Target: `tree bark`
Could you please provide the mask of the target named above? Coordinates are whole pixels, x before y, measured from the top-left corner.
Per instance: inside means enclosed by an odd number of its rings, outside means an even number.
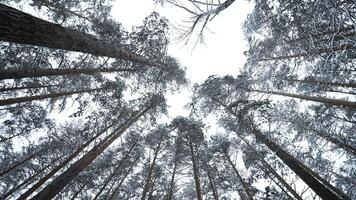
[[[23,194],[17,199],[19,200],[24,200],[28,197],[39,188],[48,180],[51,178],[59,171],[63,168],[76,157],[91,143],[115,124],[116,123],[113,123],[107,127],[88,141],[78,148],[69,156],[57,166],[51,170],[51,171],[42,178],[35,184],[30,188]]]
[[[94,36],[66,28],[61,26],[35,17],[0,3],[0,40],[10,42],[33,45],[79,52],[92,54],[98,56],[105,56],[130,61],[145,65],[161,68],[165,67],[162,64],[154,60],[146,58],[129,51],[129,50],[110,45],[103,41],[98,39]]]
[[[189,145],[191,157],[193,168],[193,173],[195,182],[195,186],[196,192],[197,200],[203,200],[203,197],[201,191],[201,186],[200,182],[198,169],[196,163],[196,158],[195,158],[193,145],[191,141],[189,141]]]
[[[243,187],[244,191],[246,194],[248,199],[253,200],[253,196],[252,192],[249,188],[249,187],[244,180],[238,171],[236,167],[232,161],[230,157],[227,153],[228,152],[224,153],[224,155],[226,159],[229,163],[233,169],[239,181]],[[241,197],[242,199],[244,198],[242,197]]]
[[[57,97],[73,95],[73,94],[88,93],[92,92],[97,91],[103,90],[103,88],[97,88],[95,89],[87,89],[75,91],[67,92],[62,92],[47,94],[33,96],[25,97],[10,98],[8,99],[0,100],[0,106],[9,105],[18,103],[29,102],[27,101],[43,100],[49,98],[53,98]]]
[[[0,88],[0,92],[5,92],[19,90],[30,89],[47,88],[52,87],[61,86],[63,85],[58,84],[56,85],[40,85],[24,86],[15,87],[7,88]],[[0,78],[3,74],[2,70],[1,69],[0,72]],[[5,70],[3,71],[7,71],[9,70]]]
[[[268,91],[256,90],[252,89],[247,91],[254,92],[263,93],[267,94],[283,96],[288,97],[297,98],[299,99],[312,101],[316,102],[323,103],[339,107],[348,108],[356,110],[356,103],[342,100],[331,99],[322,97],[318,97],[303,95],[289,93],[274,91]]]
[[[72,75],[80,75],[82,74],[91,75],[99,73],[122,72],[134,72],[138,71],[138,69],[130,68],[132,69],[127,69],[121,68],[123,69],[103,68],[83,68],[79,69],[75,68],[64,69],[60,68],[62,69],[27,69],[29,70],[23,69],[12,69],[0,70],[0,80],[11,79],[31,78],[40,77],[57,76]]]
[[[124,162],[126,161],[132,152],[132,151],[137,144],[138,142],[138,140],[136,140],[132,146],[131,146],[129,150],[124,156],[116,165],[117,165],[114,170],[110,175],[111,176],[107,177],[101,188],[99,190],[93,199],[93,200],[97,200],[106,187],[116,174],[121,168],[123,163]]]
[[[149,106],[144,108],[139,111],[134,113],[126,122],[103,140],[104,142],[99,144],[94,147],[81,158],[71,165],[67,170],[57,177],[48,185],[32,198],[32,200],[47,200],[52,198],[58,193],[73,179],[84,169],[98,156],[112,143],[124,132],[143,115],[152,108]]]
[[[174,161],[174,165],[171,179],[170,183],[169,192],[167,196],[167,200],[172,200],[174,191],[175,176],[177,168],[177,155],[175,155]]]
[[[161,137],[157,147],[155,150],[153,160],[149,168],[148,175],[147,175],[143,189],[143,191],[142,195],[141,200],[145,200],[148,192],[149,190],[149,186],[150,186],[153,173],[156,162],[156,161],[158,154],[159,151],[161,147],[162,139],[163,141],[162,137]]]
[[[339,200],[337,199],[344,200],[352,200],[344,194],[340,194],[340,191],[331,185],[329,184],[324,184],[328,181],[322,179],[321,177],[316,177],[315,175],[316,173],[311,174],[309,170],[306,170],[305,165],[300,162],[288,153],[281,148],[276,144],[271,141],[258,130],[254,126],[252,132],[256,137],[256,138],[264,143],[271,150],[291,169],[321,198],[327,200]]]
[[[273,174],[284,187],[292,194],[295,199],[299,200],[303,200],[301,196],[283,179],[266,161],[264,159],[254,148],[249,142],[244,139],[241,135],[237,134],[238,137],[243,140],[245,144],[253,151],[255,155],[257,155],[261,163],[262,163],[263,167],[267,168],[266,172],[267,171]]]

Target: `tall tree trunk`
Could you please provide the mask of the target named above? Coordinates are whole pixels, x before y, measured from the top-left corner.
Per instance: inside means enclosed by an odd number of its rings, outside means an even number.
[[[356,110],[356,102],[352,102],[341,100],[332,99],[321,97],[316,97],[304,95],[295,94],[283,92],[274,91],[270,91],[256,90],[252,89],[247,91],[262,93],[274,95],[296,98],[304,100],[307,100],[316,102],[323,103],[339,107],[348,108]]]
[[[31,89],[47,88],[52,87],[61,86],[63,85],[57,84],[55,85],[38,85],[22,86],[6,88],[0,88],[0,92],[5,92],[18,90]],[[0,72],[0,77],[4,74],[1,69]],[[5,73],[9,70],[3,70],[6,71]]]
[[[298,53],[296,54],[280,56],[274,56],[266,58],[257,59],[255,60],[259,62],[262,61],[269,61],[282,60],[296,58],[304,57],[308,57],[316,55],[319,55],[327,53],[336,52],[355,48],[353,44],[342,44],[344,45],[328,48],[326,48],[316,49],[311,52]]]
[[[130,61],[159,68],[163,68],[162,64],[154,60],[146,58],[129,51],[127,49],[115,47],[105,42],[98,39],[94,36],[77,31],[69,29],[53,23],[40,19],[0,3],[0,25],[1,29],[0,34],[0,40],[9,42],[13,42],[21,44],[26,44],[66,50],[87,53],[99,56],[105,56]]]
[[[71,165],[67,170],[57,177],[48,185],[32,198],[34,200],[47,200],[52,198],[59,192],[73,179],[84,169],[98,156],[113,142],[134,123],[143,115],[149,110],[151,109],[151,106],[147,106],[149,107],[144,108],[139,111],[134,113],[129,119],[111,134],[105,138],[103,143],[100,143],[94,147],[81,158]]]
[[[114,170],[110,175],[111,176],[107,177],[101,188],[99,190],[93,199],[93,200],[97,200],[106,187],[109,183],[114,177],[119,170],[121,169],[122,165],[128,158],[132,152],[132,151],[137,144],[138,142],[138,140],[136,140],[132,146],[131,146],[129,150],[124,156],[116,165],[117,165]]]
[[[330,86],[341,87],[352,88],[356,88],[356,83],[352,82],[345,83],[335,82],[324,81],[308,79],[287,79],[287,81],[292,82],[303,83],[312,84],[323,85]]]
[[[259,159],[263,166],[260,166],[267,169],[266,171],[267,171],[273,174],[282,185],[292,194],[295,199],[299,200],[303,200],[301,196],[283,179],[266,161],[264,159],[255,149],[246,139],[237,133],[237,136],[247,145],[249,149],[253,151],[256,156],[257,154],[258,159]]]
[[[139,159],[139,157],[137,157],[135,161],[134,161],[130,167],[126,172],[123,177],[120,181],[118,185],[115,188],[109,197],[109,198],[106,199],[111,200],[112,200],[115,195],[120,188],[124,181],[131,171]]]
[[[167,196],[167,200],[172,200],[174,191],[175,183],[175,177],[178,163],[178,159],[177,161],[178,157],[176,153],[175,152],[174,165],[172,175],[170,182],[169,191]]]
[[[9,105],[18,103],[29,102],[27,101],[43,100],[49,98],[53,98],[57,97],[73,95],[73,94],[88,93],[92,92],[97,91],[103,90],[103,88],[97,88],[95,89],[87,89],[75,91],[67,92],[61,92],[48,94],[40,95],[25,97],[12,98],[8,99],[0,100],[0,106]]]
[[[0,199],[5,199],[10,196],[15,192],[19,190],[20,188],[34,180],[37,176],[50,167],[51,164],[46,165],[44,168],[43,168],[29,177],[21,183],[20,184],[15,186],[2,196],[1,197]]]
[[[271,141],[258,130],[254,126],[252,132],[256,137],[256,138],[264,143],[271,150],[291,169],[321,198],[327,200],[339,200],[337,199],[344,200],[352,200],[344,194],[339,190],[330,184],[324,184],[328,182],[320,177],[315,177],[316,173],[311,173],[311,170],[292,156],[281,148],[276,144]]]
[[[133,72],[138,71],[138,69],[130,68],[126,69],[124,68],[120,69],[108,68],[80,68],[82,69],[74,68],[64,69],[60,68],[62,69],[12,69],[0,70],[0,80],[9,79],[33,78],[38,77],[59,76],[70,75],[82,75],[80,74],[92,75],[98,73],[122,72]],[[28,88],[23,88],[26,89]]]
[[[148,192],[149,191],[149,187],[151,183],[152,176],[154,171],[154,169],[156,162],[159,150],[160,150],[163,138],[161,137],[159,142],[155,150],[153,160],[150,166],[149,167],[148,175],[147,175],[143,189],[143,191],[142,195],[141,200],[145,200]]]
[[[324,91],[329,92],[336,93],[340,93],[350,95],[356,95],[356,92],[354,92],[346,91],[348,92],[339,90],[331,89],[327,89]]]
[[[30,155],[24,159],[18,162],[17,162],[6,169],[0,172],[0,177],[6,174],[19,166],[35,157],[36,153],[34,153]]]
[[[81,146],[78,148],[70,155],[58,165],[54,168],[47,174],[42,178],[35,184],[30,188],[23,194],[17,199],[20,200],[24,200],[28,197],[39,188],[48,180],[51,178],[59,171],[63,168],[76,157],[90,144],[101,135],[107,131],[107,130],[113,126],[114,126],[115,122],[114,122],[99,133],[97,134]]]
[[[206,172],[208,177],[209,183],[213,193],[214,200],[219,200],[217,191],[214,185],[214,182],[212,177],[211,174],[208,163],[207,162],[203,163],[206,165]]]
[[[195,158],[193,145],[191,141],[189,141],[189,145],[191,157],[193,168],[193,173],[194,177],[195,185],[197,200],[203,200],[203,196],[202,196],[200,180],[199,175],[198,168],[196,162],[196,158]]]
[[[75,200],[75,199],[84,189],[86,185],[84,183],[77,192],[74,192],[76,193],[72,196],[71,200]]]
[[[226,159],[229,163],[233,169],[237,177],[243,188],[245,193],[246,193],[248,199],[253,200],[253,196],[252,192],[247,184],[242,177],[238,171],[236,167],[232,161],[230,157],[226,151],[224,154],[224,155]],[[241,196],[242,200],[244,197]]]

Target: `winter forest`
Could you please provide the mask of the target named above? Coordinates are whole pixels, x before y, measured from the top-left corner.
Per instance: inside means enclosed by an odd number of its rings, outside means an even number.
[[[88,200],[294,200],[356,200],[356,1],[349,0],[145,0],[162,9],[169,7],[185,13],[185,17],[176,16],[179,23],[172,23],[158,11],[153,11],[138,24],[129,29],[113,16],[113,7],[120,2],[113,0],[0,0],[0,199],[65,200],[83,199]],[[196,82],[189,79],[189,66],[169,51],[172,44],[179,43],[187,49],[201,48],[207,40],[206,35],[212,32],[209,25],[242,2],[252,6],[241,27],[246,45],[243,66],[236,66],[236,73],[223,75],[210,74],[204,81]],[[183,115],[171,112],[167,100],[173,95],[184,96],[183,91],[188,91],[187,102],[182,108],[189,114]],[[195,67],[204,72],[204,65]],[[227,28],[240,24],[226,24]],[[223,69],[222,64],[215,69]],[[204,47],[209,51],[209,44]]]

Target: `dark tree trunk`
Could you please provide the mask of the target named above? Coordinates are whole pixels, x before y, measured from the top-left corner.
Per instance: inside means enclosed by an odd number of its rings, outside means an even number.
[[[54,168],[47,174],[42,178],[35,184],[30,188],[23,194],[17,199],[19,200],[24,200],[28,197],[39,188],[48,180],[53,177],[53,176],[70,162],[76,157],[90,144],[101,135],[114,125],[114,123],[107,127],[95,136],[78,148],[68,157],[57,166]]]
[[[0,3],[0,40],[10,42],[33,45],[65,50],[74,51],[92,54],[98,56],[105,56],[130,61],[146,65],[162,68],[162,64],[156,61],[148,59],[123,48],[118,48],[98,39],[92,35],[69,29],[53,23],[40,19]]]
[[[328,200],[352,200],[343,194],[337,189],[330,184],[325,180],[320,177],[315,177],[316,173],[311,173],[311,170],[292,156],[277,145],[271,141],[258,130],[255,128],[253,128],[253,133],[257,139],[261,141],[267,146],[274,152],[275,152],[277,156],[305,182],[317,195],[323,199]]]
[[[110,175],[111,176],[107,177],[101,188],[99,190],[93,199],[93,200],[97,200],[106,187],[109,183],[114,177],[121,168],[123,163],[127,160],[132,152],[132,151],[137,144],[138,142],[138,140],[136,140],[132,146],[131,146],[129,150],[124,156],[116,165],[117,165],[114,170]]]
[[[22,69],[24,70],[18,69],[12,69],[0,70],[0,80],[9,79],[34,78],[37,77],[60,76],[69,75],[82,75],[80,74],[92,75],[98,73],[122,72],[134,72],[139,70],[137,69],[121,69],[99,68],[94,69],[90,68],[85,68],[79,69],[75,68],[71,68],[69,69],[28,69],[30,70]],[[28,88],[23,88],[26,89]]]
[[[209,183],[213,193],[214,200],[219,200],[217,191],[214,185],[214,182],[212,177],[211,174],[208,163],[205,162],[206,168],[206,172],[208,177]]]
[[[103,90],[103,88],[99,88],[95,89],[87,89],[75,91],[67,92],[63,92],[47,94],[34,96],[24,97],[12,98],[8,99],[0,100],[0,106],[9,105],[18,103],[29,102],[27,101],[43,100],[49,98],[53,98],[57,97],[73,95],[74,94],[87,93],[96,91]]]
[[[152,108],[150,107],[146,107],[139,111],[134,113],[126,122],[115,131],[104,139],[104,142],[99,144],[94,147],[88,152],[80,159],[71,165],[67,170],[57,177],[48,185],[32,198],[32,200],[47,200],[52,198],[58,193],[72,180],[84,169],[98,156],[112,143],[124,132],[143,115]]]
[[[234,171],[237,177],[243,188],[245,193],[246,193],[247,197],[249,200],[253,200],[253,196],[252,192],[249,188],[249,187],[242,177],[238,171],[236,167],[232,161],[230,157],[227,153],[228,152],[224,153],[224,155],[226,159],[229,163]],[[244,197],[241,196],[242,200]]]
[[[7,88],[0,88],[0,92],[5,92],[18,90],[31,89],[47,88],[51,87],[62,86],[58,84],[59,85],[40,85],[24,86],[15,87]],[[0,77],[4,74],[1,69],[0,72]],[[3,71],[7,71],[9,70],[5,70]]]
[[[142,195],[141,200],[145,200],[152,180],[152,176],[154,171],[154,169],[156,162],[159,150],[160,150],[162,141],[162,137],[161,137],[157,147],[156,148],[154,154],[153,160],[150,166],[149,167],[148,175],[147,175],[143,189],[143,191]]]
[[[77,192],[72,196],[71,200],[75,200],[75,199],[84,189],[86,185],[84,183]]]
[[[316,102],[323,103],[339,107],[348,108],[356,110],[356,103],[342,100],[331,99],[322,97],[316,97],[304,95],[294,94],[282,92],[272,91],[253,90],[249,90],[249,91],[254,92],[269,94],[274,95],[278,95],[288,97],[297,98],[299,99],[312,101]]]
[[[28,157],[12,165],[6,169],[0,172],[0,177],[6,174],[19,166],[35,157],[36,154],[35,153],[28,156]]]
[[[193,168],[193,172],[195,184],[196,194],[198,200],[203,200],[203,196],[202,196],[200,180],[199,175],[198,168],[196,163],[196,159],[194,154],[195,154],[192,142],[189,141],[189,145],[191,157]]]
[[[304,80],[296,79],[289,79],[286,81],[293,82],[302,83],[313,84],[329,86],[340,87],[352,88],[356,88],[356,83],[352,82],[345,83],[335,82],[323,81],[308,79],[302,79]]]
[[[167,196],[167,200],[172,200],[174,191],[175,183],[175,178],[178,162],[178,157],[176,154],[174,160],[174,165],[171,179],[170,184],[169,191]]]
[[[263,166],[262,166],[264,171],[265,170],[273,174],[282,185],[292,194],[295,199],[299,200],[303,200],[301,196],[283,179],[266,161],[264,159],[255,149],[249,142],[244,139],[241,135],[237,134],[238,137],[243,140],[248,147],[253,151],[255,155],[257,155],[259,159]]]

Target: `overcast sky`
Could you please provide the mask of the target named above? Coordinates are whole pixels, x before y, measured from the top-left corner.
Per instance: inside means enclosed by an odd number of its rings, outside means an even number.
[[[198,44],[193,50],[192,46],[184,46],[184,42],[179,42],[176,37],[174,28],[170,28],[172,33],[170,35],[171,43],[169,47],[169,54],[179,60],[183,66],[187,68],[187,77],[192,83],[200,83],[205,80],[208,76],[216,74],[217,75],[237,74],[245,61],[245,57],[242,53],[247,49],[243,34],[242,27],[244,21],[248,13],[252,11],[253,6],[246,1],[237,1],[221,13],[210,22],[209,21],[208,27],[211,32],[205,31],[205,44]],[[122,23],[127,30],[130,30],[132,26],[141,24],[143,19],[153,11],[156,11],[168,19],[173,26],[182,25],[183,21],[189,18],[189,14],[183,10],[167,4],[163,8],[159,5],[155,5],[152,0],[115,0],[113,6],[113,15],[116,20]],[[169,112],[172,117],[179,115],[183,115],[187,116],[188,112],[182,107],[189,102],[191,93],[187,88],[180,93],[168,97]]]

